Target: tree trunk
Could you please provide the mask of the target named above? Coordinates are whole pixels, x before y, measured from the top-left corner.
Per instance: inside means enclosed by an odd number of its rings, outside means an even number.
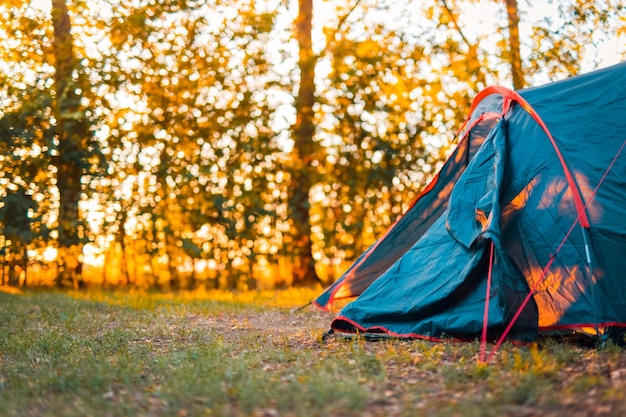
[[[164,218],[164,223],[167,225],[164,227],[165,233],[165,249],[167,260],[167,265],[169,276],[169,281],[170,289],[176,291],[182,289],[181,274],[179,268],[179,262],[177,259],[178,255],[177,240],[174,236],[168,220]]]
[[[73,54],[73,41],[71,33],[71,25],[65,0],[52,0],[52,18],[54,30],[53,48],[55,59],[55,85],[56,95],[55,112],[58,146],[58,153],[54,159],[57,170],[57,186],[59,193],[58,240],[59,244],[59,270],[56,280],[57,287],[70,284],[77,288],[82,285],[82,231],[79,213],[79,203],[81,195],[82,157],[81,147],[84,136],[85,121],[80,112],[80,98],[76,93],[73,77],[73,73],[77,69],[76,60]]]
[[[22,263],[23,267],[24,279],[22,283],[20,284],[24,287],[27,287],[28,283],[28,266],[29,262],[28,251],[27,247],[24,247],[23,252]]]
[[[522,69],[522,65],[520,47],[519,20],[518,7],[517,0],[506,0],[506,4],[509,35],[509,54],[511,69],[512,80],[514,89],[519,89],[523,88],[525,84],[524,75]]]
[[[7,261],[8,249],[6,245],[6,241],[5,238],[2,238],[2,247],[0,247],[0,255],[2,259],[0,266],[1,269],[0,274],[0,285],[4,286],[8,284],[6,272],[6,268],[8,263]]]
[[[299,10],[296,22],[296,35],[299,47],[299,59],[300,81],[299,90],[295,103],[297,117],[293,132],[294,141],[293,160],[289,203],[292,231],[291,236],[293,268],[293,285],[310,285],[320,281],[315,269],[315,264],[312,252],[309,192],[312,185],[312,162],[314,158],[314,151],[313,138],[315,129],[314,122],[315,87],[314,83],[315,71],[315,58],[312,47],[312,0],[299,0]]]
[[[5,284],[5,276],[6,260],[5,249],[3,246],[2,251],[2,260],[0,264],[0,269],[1,267],[0,274],[0,286],[4,286]]]
[[[11,286],[17,287],[19,284],[19,275],[17,270],[18,264],[15,252],[12,252],[11,255],[8,265],[9,265],[8,276],[8,285]]]
[[[125,287],[130,287],[131,283],[128,268],[127,250],[126,243],[126,234],[125,225],[127,221],[128,216],[128,212],[127,208],[122,206],[122,210],[118,214],[118,220],[119,228],[118,233],[116,237],[117,242],[119,245],[121,253],[120,254],[120,269],[121,281],[127,286]]]
[[[187,289],[191,290],[195,290],[197,285],[196,269],[197,259],[195,258],[191,258],[192,268],[191,273],[189,277],[189,281],[187,284]]]

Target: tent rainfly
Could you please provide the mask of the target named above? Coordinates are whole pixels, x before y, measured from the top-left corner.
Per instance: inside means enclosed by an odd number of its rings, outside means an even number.
[[[514,91],[501,87],[488,87],[475,97],[467,121],[459,128],[457,146],[436,176],[400,218],[334,283],[313,302],[327,310],[334,300],[357,297],[340,311],[330,326],[335,333],[381,337],[474,340],[478,338],[530,342],[542,334],[585,332],[599,337],[626,327],[626,62],[540,87]]]

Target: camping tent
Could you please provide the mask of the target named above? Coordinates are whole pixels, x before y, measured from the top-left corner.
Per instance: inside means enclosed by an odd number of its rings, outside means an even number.
[[[342,276],[314,301],[319,307],[328,308],[336,299],[357,297],[341,310],[330,326],[337,333],[431,339],[487,337],[529,341],[546,332],[591,330],[597,336],[610,329],[626,327],[626,63],[535,88],[515,91],[500,87],[489,87],[475,97],[468,119],[459,131],[457,147],[435,177],[404,214]]]

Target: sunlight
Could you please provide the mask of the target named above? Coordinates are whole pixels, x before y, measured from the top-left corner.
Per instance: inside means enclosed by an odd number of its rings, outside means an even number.
[[[58,255],[58,252],[56,248],[48,246],[44,251],[43,253],[43,257],[45,262],[50,262],[55,261]]]
[[[31,6],[44,12],[49,13],[51,9],[52,5],[51,4],[51,0],[34,0],[31,2]]]
[[[204,85],[204,74],[195,70],[175,72],[166,69],[189,61],[191,55],[184,55],[179,63],[175,58],[184,39],[190,35],[190,29],[180,25],[167,26],[178,20],[179,14],[167,15],[161,23],[149,14],[138,25],[154,25],[159,30],[170,29],[161,40],[152,39],[149,43],[113,41],[106,28],[86,23],[97,11],[100,26],[116,13],[100,12],[100,8],[122,6],[118,1],[96,1],[83,3],[66,2],[70,9],[76,46],[85,57],[85,62],[103,60],[107,53],[115,54],[124,72],[133,73],[138,77],[134,82],[121,78],[118,90],[104,85],[89,92],[107,102],[113,110],[96,114],[104,121],[93,129],[103,148],[104,159],[109,159],[111,178],[100,179],[89,176],[82,178],[85,190],[94,185],[94,194],[88,197],[87,191],[80,203],[80,211],[94,240],[84,247],[82,255],[86,265],[99,266],[105,263],[104,257],[117,256],[115,234],[124,231],[122,238],[129,241],[123,253],[136,257],[131,262],[150,264],[140,256],[141,251],[163,252],[161,223],[154,222],[154,230],[149,230],[150,218],[145,209],[157,204],[168,204],[167,199],[180,197],[174,190],[184,184],[183,174],[164,174],[160,185],[155,176],[169,143],[178,150],[170,155],[175,160],[200,159],[183,172],[193,179],[185,190],[193,195],[180,200],[190,208],[202,201],[201,193],[224,194],[225,203],[218,199],[209,206],[198,206],[199,211],[224,211],[228,221],[234,220],[230,213],[240,214],[245,204],[234,201],[256,191],[255,174],[263,174],[265,165],[233,162],[238,151],[238,133],[257,140],[267,133],[261,129],[269,126],[270,139],[279,143],[281,163],[288,160],[294,147],[292,130],[296,120],[292,74],[298,69],[297,44],[293,41],[291,27],[297,14],[297,2],[273,0],[245,3],[249,7],[267,7],[267,11],[279,10],[278,20],[262,47],[268,49],[265,57],[274,68],[277,86],[260,93],[268,80],[262,75],[258,79],[246,76],[245,63],[250,58],[246,49],[234,43],[227,43],[232,60],[220,60],[233,78],[243,77],[249,90],[255,92],[249,98],[224,86],[207,78]],[[440,20],[441,16],[426,14],[427,3],[385,8],[373,13],[368,9],[380,6],[377,2],[355,3],[354,14],[346,16],[345,33],[337,34],[334,30],[352,4],[316,0],[313,28],[313,51],[320,54],[315,81],[321,92],[329,89],[329,78],[338,70],[333,60],[333,41],[354,41],[356,56],[362,59],[376,55],[385,42],[394,45],[402,39],[377,36],[368,39],[370,26],[379,23],[402,32],[407,23],[411,31],[430,27],[439,23],[449,24],[456,17],[468,44],[479,43],[489,54],[495,54],[500,46],[492,45],[495,33],[503,30],[503,5],[489,0],[460,0],[449,14],[447,22]],[[456,79],[446,58],[431,64],[427,58],[412,55],[404,72],[385,72],[379,84],[373,83],[366,89],[381,96],[379,106],[388,106],[394,111],[387,113],[367,106],[365,100],[356,98],[346,105],[346,115],[357,118],[364,135],[403,144],[412,141],[407,126],[420,126],[422,108],[427,108],[424,97],[442,101],[446,109],[434,111],[428,129],[417,128],[415,139],[424,144],[422,154],[450,154],[454,147],[448,144],[451,134],[451,124],[462,101],[456,95],[463,95],[469,84],[455,84]],[[270,267],[265,264],[274,262],[289,228],[288,220],[282,219],[274,223],[263,220],[263,214],[246,214],[232,223],[240,230],[243,224],[254,224],[256,237],[230,246],[222,217],[216,215],[196,222],[218,222],[217,226],[204,226],[175,224],[193,230],[182,235],[189,245],[202,256],[217,256],[216,260],[201,261],[194,270],[219,269],[225,264],[237,268],[245,265],[247,257],[254,260],[260,253],[269,257],[260,261],[263,270]],[[366,166],[387,164],[387,151],[371,144],[370,140],[349,145],[345,133],[336,127],[338,116],[332,112],[346,96],[346,88],[338,87],[328,93],[326,101],[319,101],[313,109],[319,117],[315,139],[322,150],[320,159],[329,167],[336,164],[347,165],[347,157],[342,153],[361,152]],[[357,234],[341,236],[331,243],[324,243],[327,230],[339,230],[325,223],[325,217],[332,207],[346,222],[340,233],[349,233],[346,226],[353,226],[365,201],[344,201],[337,189],[327,189],[320,184],[310,188],[309,203],[320,206],[311,215],[316,260],[325,263],[334,263],[355,255],[351,252],[343,252],[332,244],[353,246]],[[400,161],[410,162],[411,172],[393,174],[389,183],[370,194],[378,199],[390,198],[374,207],[375,218],[367,218],[360,229],[359,239],[371,239],[380,227],[401,211],[399,198],[391,194],[411,195],[410,187],[422,184],[443,162],[431,163],[429,159],[409,152],[399,155]],[[210,126],[209,116],[225,126],[236,118],[245,100],[269,105],[267,126],[252,122],[244,126],[242,131],[222,133],[218,127],[190,141],[193,151],[180,150],[186,134],[192,136],[195,130],[171,130],[167,127],[145,128],[152,120],[163,118],[174,109],[196,124]],[[148,78],[160,79],[160,87],[170,90],[187,88],[186,82],[203,85],[197,107],[186,102],[191,93],[187,91],[181,92],[181,102],[173,100],[172,106],[156,105],[147,97],[155,91],[142,89],[142,68],[152,56],[147,46],[151,41],[155,51],[172,52],[162,54],[158,67]],[[50,194],[34,193],[34,200],[39,203],[48,197],[50,210],[41,221],[52,229],[56,227],[59,196],[54,177],[57,173],[52,163],[37,181],[51,184]],[[267,182],[267,194],[280,203],[269,202],[262,210],[275,211],[277,217],[287,217],[285,182],[278,171],[275,181]],[[25,89],[43,74],[48,77],[54,70],[53,66],[43,66],[43,71],[37,72],[16,59],[15,65],[6,72],[17,74],[14,88]],[[532,23],[557,13],[555,7],[525,5],[522,36],[530,39],[529,31]],[[15,3],[26,9],[26,16],[36,16],[43,21],[50,20],[52,0],[25,0]],[[624,47],[616,41],[603,41],[589,46],[590,50],[601,49],[602,65],[615,61]],[[42,155],[60,156],[55,146],[48,149],[35,143],[31,148],[25,147],[12,151],[15,159],[37,158]],[[46,243],[35,251],[37,258],[53,263],[60,258],[56,248],[45,247]],[[247,11],[230,6],[220,17],[228,20],[241,18]],[[388,116],[397,110],[403,118],[399,124],[405,132],[396,134]],[[0,177],[0,186],[10,187],[27,182],[16,174],[12,178]],[[160,242],[148,248],[133,247],[133,240],[150,239]],[[3,41],[8,50],[17,48],[18,42],[9,36]],[[356,68],[355,57],[345,59],[346,72]],[[418,87],[410,83],[411,74],[422,74]],[[136,1],[131,6],[137,7],[141,4],[151,7],[160,3]],[[545,195],[550,199],[560,191],[560,184],[554,184],[553,194]],[[218,30],[221,26],[213,22],[207,26],[209,31]],[[45,118],[51,125],[57,122],[53,113]],[[50,239],[59,239],[58,230],[51,230]],[[178,219],[179,213],[167,213],[181,223],[189,219]],[[199,111],[202,107],[217,109],[215,113]],[[211,51],[203,49],[197,57],[204,58]],[[441,186],[442,198],[451,191]],[[463,42],[459,42],[461,54],[466,52]],[[495,78],[506,72],[493,71]],[[425,49],[435,54],[430,43]],[[276,160],[268,158],[266,162],[270,166]],[[34,218],[38,214],[34,210],[28,218]],[[0,155],[0,162],[6,162],[6,157]],[[145,137],[138,134],[144,130],[148,133]],[[52,81],[42,86],[50,89]],[[436,87],[440,80],[446,87]],[[198,6],[201,14],[207,10]],[[454,34],[450,41],[458,42]],[[116,138],[123,143],[117,147]],[[234,184],[230,195],[230,181]]]
[[[83,248],[83,257],[85,263],[91,266],[103,266],[105,258],[98,247],[91,243],[86,243]]]

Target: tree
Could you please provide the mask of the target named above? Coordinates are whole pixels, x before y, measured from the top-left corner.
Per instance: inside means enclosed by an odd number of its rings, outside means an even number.
[[[296,120],[293,130],[294,147],[292,157],[291,180],[289,202],[289,213],[291,225],[291,238],[289,242],[293,266],[293,281],[295,285],[309,285],[320,281],[316,271],[312,248],[310,220],[310,203],[309,194],[313,181],[316,152],[313,139],[315,134],[314,115],[315,93],[315,73],[316,57],[313,50],[312,41],[312,30],[313,4],[312,0],[298,0],[298,13],[295,24],[297,41],[299,49],[298,64],[300,76],[298,93],[295,102]]]
[[[0,94],[1,98],[0,116],[0,209],[4,259],[12,263],[10,269],[11,283],[16,284],[18,264],[25,273],[29,262],[29,251],[34,251],[33,261],[40,261],[41,250],[51,242],[50,227],[51,212],[55,209],[55,196],[49,185],[56,174],[51,166],[51,151],[55,148],[51,122],[52,116],[51,109],[52,97],[48,81],[53,72],[45,63],[49,55],[46,41],[50,33],[43,17],[36,14],[27,14],[24,3],[14,2],[0,8],[0,34],[0,63],[10,63],[5,71],[0,72]]]
[[[144,237],[153,240],[146,245],[151,255],[167,261],[168,281],[172,288],[188,287],[185,276],[199,285],[193,265],[210,255],[212,266],[229,276],[218,284],[233,288],[248,279],[251,266],[260,250],[261,224],[276,216],[275,208],[267,195],[269,178],[276,178],[278,146],[274,132],[270,127],[274,111],[270,89],[276,82],[267,61],[265,47],[273,24],[274,12],[256,8],[256,2],[244,0],[239,2],[207,4],[202,2],[150,4],[118,9],[110,21],[102,22],[113,42],[106,56],[108,76],[112,93],[132,97],[132,103],[124,108],[112,102],[109,141],[116,146],[112,158],[116,172],[125,175],[110,184],[130,188],[133,182],[139,182],[117,207],[130,207],[133,217],[139,220],[128,232],[130,238]],[[107,187],[110,194],[116,194],[115,189]]]
[[[59,248],[59,273],[55,284],[62,286],[70,284],[77,288],[82,285],[82,248],[86,238],[85,228],[79,212],[79,203],[81,199],[84,164],[83,160],[89,139],[90,127],[81,102],[81,87],[77,81],[78,65],[75,55],[69,12],[65,0],[52,0],[52,20],[54,32],[54,39],[53,43],[55,75],[55,96],[54,111],[57,151],[53,161],[56,168],[56,183],[59,193],[58,236]]]
[[[509,40],[508,44],[509,48],[508,53],[511,69],[511,76],[514,89],[520,89],[526,86],[522,68],[521,49],[519,29],[519,17],[517,0],[506,0],[506,7],[508,27]]]
[[[417,45],[388,42],[403,35],[375,25],[367,28],[368,32],[365,37],[350,33],[336,35],[340,40],[333,49],[331,71],[328,77],[329,85],[319,102],[326,111],[321,135],[325,138],[326,160],[324,165],[325,199],[319,203],[327,208],[318,216],[326,222],[335,221],[323,227],[317,241],[333,262],[347,258],[352,259],[374,242],[403,210],[420,183],[427,179],[428,165],[432,164],[420,135],[427,129],[427,123],[415,109],[409,94],[426,85],[425,80],[413,70],[423,56],[423,48]]]
[[[37,204],[32,214],[30,250],[57,244],[61,269],[57,283],[80,285],[80,260],[86,240],[111,256],[123,258],[121,283],[140,286],[161,285],[172,288],[204,285],[239,288],[255,286],[252,272],[259,263],[292,261],[294,285],[311,285],[329,277],[319,265],[351,261],[392,223],[432,174],[454,139],[450,133],[464,118],[472,96],[489,83],[523,85],[576,73],[582,56],[607,33],[618,33],[623,6],[616,0],[545,2],[552,12],[532,22],[525,1],[492,3],[496,23],[493,30],[474,25],[466,9],[474,0],[387,1],[351,0],[330,3],[301,0],[295,23],[289,2],[141,0],[137,2],[54,0],[52,18],[36,12],[27,0],[11,0],[0,5],[0,162],[0,199],[21,188]],[[57,228],[49,240],[36,223]],[[209,272],[195,275],[196,267],[205,264]],[[325,13],[317,15],[313,28],[313,7]],[[101,151],[110,164],[105,172]],[[515,25],[521,35],[515,41]]]
[[[597,47],[619,37],[619,32],[624,22],[619,20],[626,8],[621,0],[602,0],[588,1],[582,0],[568,1],[550,0],[541,4],[541,17],[533,20],[528,12],[539,7],[528,0],[520,4],[519,0],[505,0],[506,23],[500,29],[501,40],[497,44],[500,51],[499,55],[510,67],[508,79],[516,90],[537,83],[542,83],[578,74],[583,67],[592,68],[598,65]],[[619,55],[620,51],[615,50],[615,55]]]
[[[33,228],[33,223],[42,219],[32,218],[37,209],[37,204],[32,197],[22,185],[15,190],[9,190],[1,201],[0,212],[0,230],[3,237],[4,235],[4,244],[3,248],[6,252],[7,246],[7,242],[10,242],[10,248],[12,253],[11,260],[9,264],[9,285],[16,285],[20,282],[15,269],[19,265],[24,273],[24,284],[26,284],[29,258],[28,257],[28,246],[39,236]]]

